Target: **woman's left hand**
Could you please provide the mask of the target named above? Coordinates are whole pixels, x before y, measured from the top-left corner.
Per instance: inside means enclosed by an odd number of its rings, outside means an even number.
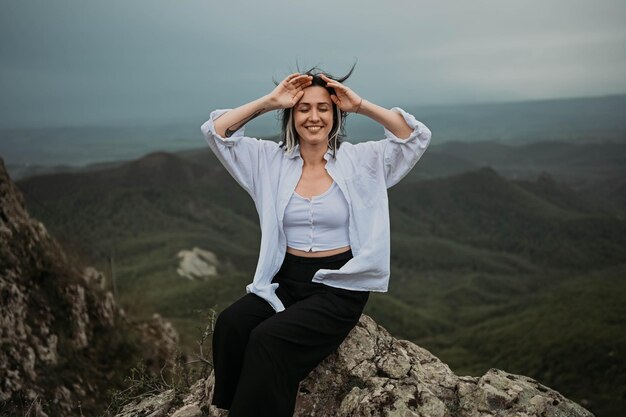
[[[341,110],[345,112],[356,112],[359,108],[362,102],[362,98],[349,88],[337,81],[330,79],[324,74],[319,74],[326,83],[328,87],[334,88],[335,94],[331,94],[330,98],[339,108]]]

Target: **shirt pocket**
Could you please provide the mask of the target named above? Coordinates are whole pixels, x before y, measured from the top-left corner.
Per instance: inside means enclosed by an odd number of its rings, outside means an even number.
[[[346,179],[347,188],[352,205],[355,210],[372,208],[375,204],[376,183],[374,179],[366,175],[356,175]]]

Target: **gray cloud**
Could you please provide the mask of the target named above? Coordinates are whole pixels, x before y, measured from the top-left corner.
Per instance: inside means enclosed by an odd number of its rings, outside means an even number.
[[[361,95],[383,106],[501,101],[622,93],[626,91],[626,31],[623,27],[626,5],[622,0],[580,1],[444,1],[321,1],[304,3],[272,0],[261,2],[239,2],[141,0],[98,2],[67,0],[4,1],[0,24],[0,126],[166,122],[201,119],[213,108],[233,107],[272,91],[272,77],[279,79],[296,70],[296,59],[303,68],[319,64],[332,73],[343,74],[357,58],[357,69],[347,83]]]

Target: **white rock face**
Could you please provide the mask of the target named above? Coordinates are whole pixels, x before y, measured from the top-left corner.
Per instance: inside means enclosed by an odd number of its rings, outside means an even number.
[[[206,280],[211,278],[217,276],[217,268],[221,265],[216,255],[212,252],[195,247],[191,250],[182,250],[178,252],[177,256],[180,260],[177,272],[180,276],[193,280]]]

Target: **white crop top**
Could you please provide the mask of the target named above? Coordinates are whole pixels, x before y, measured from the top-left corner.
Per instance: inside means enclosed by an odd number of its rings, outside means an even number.
[[[349,211],[348,204],[341,190],[334,181],[329,189],[322,194],[308,198],[302,197],[294,191],[286,207],[283,224],[288,247],[309,252],[334,249],[350,245],[349,234]]]

